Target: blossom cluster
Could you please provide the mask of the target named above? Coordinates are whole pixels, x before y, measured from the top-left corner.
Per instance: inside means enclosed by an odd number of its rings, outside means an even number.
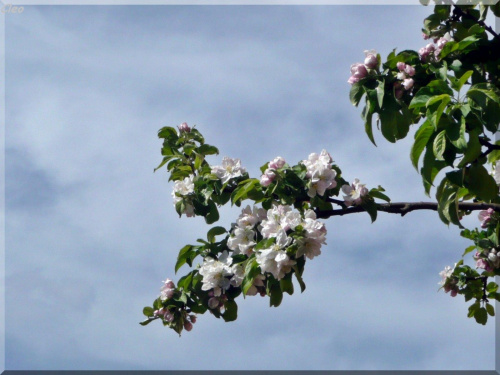
[[[365,50],[365,59],[363,63],[356,63],[351,65],[350,69],[351,75],[348,81],[349,84],[353,84],[359,81],[367,76],[370,69],[376,69],[378,65],[377,51],[373,50]]]
[[[451,36],[448,32],[442,37],[433,39],[434,43],[430,43],[423,47],[418,51],[421,62],[438,61],[439,59],[439,55],[442,50],[447,43],[452,40]],[[424,39],[429,39],[429,37],[424,33]]]
[[[154,311],[153,315],[158,318],[162,318],[166,323],[173,323],[176,318],[175,314],[182,320],[183,324],[183,328],[187,331],[191,331],[196,320],[196,316],[193,314],[188,314],[186,310],[181,308],[172,308],[162,307]],[[176,291],[175,285],[172,280],[167,278],[163,283],[164,283],[160,290],[160,300],[163,302],[167,301],[173,297]]]
[[[223,306],[225,299],[224,294],[231,286],[240,287],[244,278],[244,266],[250,257],[255,256],[255,260],[260,268],[261,273],[254,278],[253,286],[247,291],[247,295],[255,295],[259,292],[263,292],[264,282],[270,273],[276,280],[280,280],[288,274],[296,263],[296,259],[304,256],[311,259],[321,254],[320,246],[326,243],[326,229],[323,223],[316,220],[316,214],[311,210],[307,210],[302,214],[286,205],[275,205],[267,211],[261,208],[247,206],[242,212],[233,228],[227,241],[228,250],[224,250],[217,260],[207,255],[199,269],[199,274],[203,276],[202,281],[202,290],[209,292],[209,308],[215,309]],[[233,264],[233,259],[229,251],[234,255],[244,254],[248,257],[242,262]],[[268,240],[266,244],[256,251],[258,240]],[[293,244],[295,251],[289,250]],[[293,232],[301,234],[292,236]]]
[[[414,67],[403,62],[398,62],[397,67],[399,72],[397,73],[396,77],[399,81],[394,82],[394,90],[396,98],[399,99],[403,96],[404,90],[409,91],[413,88],[414,82],[413,78],[412,78],[415,74],[415,69]]]
[[[324,196],[326,189],[331,189],[336,187],[337,183],[335,179],[337,175],[336,171],[332,167],[333,160],[330,155],[325,149],[320,154],[312,153],[309,155],[308,159],[301,162],[307,169],[306,177],[310,180],[308,183],[308,196],[312,198],[317,195]]]
[[[476,268],[481,268],[488,272],[493,272],[495,269],[500,268],[500,254],[498,254],[498,250],[494,248],[486,250],[476,253],[474,257],[476,261]]]
[[[351,185],[342,185],[342,191],[345,195],[344,196],[344,202],[347,207],[349,207],[353,205],[357,205],[361,204],[363,197],[367,195],[369,191],[365,186],[365,185],[360,183],[359,179],[355,178]]]

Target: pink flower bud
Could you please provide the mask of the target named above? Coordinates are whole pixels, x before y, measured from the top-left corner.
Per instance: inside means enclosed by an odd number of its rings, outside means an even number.
[[[182,132],[190,132],[191,129],[186,122],[181,123],[178,127],[181,133]]]
[[[166,288],[173,289],[175,288],[175,286],[174,282],[170,279],[167,278],[164,282],[165,285],[164,285]]]
[[[414,83],[414,80],[410,78],[411,79],[407,79],[403,80],[402,84],[405,89],[405,90],[409,90],[413,87]]]
[[[196,323],[197,317],[194,315],[190,315],[190,321],[194,324]]]
[[[192,330],[193,326],[194,325],[190,324],[192,323],[186,320],[184,323],[184,329],[189,332],[190,331]]]
[[[405,73],[409,75],[410,77],[413,76],[414,76],[415,72],[415,68],[413,66],[407,65],[406,65],[405,70],[404,68]]]
[[[456,297],[458,292],[457,291],[456,289],[452,290],[451,289],[450,296],[452,297]]]
[[[372,54],[368,54],[370,55],[367,55],[364,61],[364,64],[367,68],[372,69],[376,68],[378,64],[377,56]]]
[[[423,47],[419,49],[419,56],[421,61],[426,61],[429,55],[429,53],[425,47]]]
[[[164,320],[168,322],[172,322],[174,320],[174,316],[171,312],[167,310],[164,315]]]
[[[398,62],[397,65],[398,70],[403,71],[405,70],[406,66],[407,65],[403,62]]]
[[[279,156],[269,162],[268,168],[274,169],[278,169],[283,167],[284,166],[286,162],[285,159]]]
[[[422,36],[424,40],[427,40],[431,37],[430,36],[424,33],[422,33]]]
[[[359,82],[360,79],[353,76],[351,76],[347,82],[352,85],[353,84],[357,82]]]
[[[361,79],[367,76],[368,73],[366,68],[364,64],[358,63],[356,63],[350,66],[352,67],[350,68],[352,76],[356,78]]]
[[[435,46],[432,44],[430,43],[425,46],[425,50],[429,53],[434,51],[435,50]]]
[[[273,170],[268,168],[262,176],[260,182],[262,186],[266,187],[270,185],[274,180],[276,176],[275,172]]]

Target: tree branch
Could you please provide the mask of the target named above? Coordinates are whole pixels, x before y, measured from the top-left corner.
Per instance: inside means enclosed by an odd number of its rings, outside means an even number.
[[[434,202],[399,202],[397,203],[376,204],[378,211],[382,212],[398,214],[403,216],[410,212],[418,210],[429,210],[438,211],[438,204]],[[318,218],[328,218],[334,216],[340,216],[367,211],[361,206],[348,207],[350,208],[321,211],[316,212]],[[485,210],[492,207],[495,211],[500,212],[500,204],[490,203],[481,203],[463,202],[458,204],[459,209],[465,211]]]
[[[500,37],[490,26],[486,25],[484,21],[477,19],[466,11],[463,10],[458,6],[452,3],[454,7],[453,13],[457,15],[457,16],[469,19],[474,21],[487,30],[490,34],[494,36],[494,38],[500,39]]]

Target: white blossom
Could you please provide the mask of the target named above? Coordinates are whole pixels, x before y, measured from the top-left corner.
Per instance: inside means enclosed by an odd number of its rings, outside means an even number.
[[[291,242],[291,238],[288,238],[284,230],[280,230],[276,237],[276,242],[268,248],[258,251],[256,255],[256,260],[263,272],[269,272],[278,280],[282,279],[287,273],[291,271],[291,267],[297,263],[290,259],[286,252],[286,248]]]
[[[238,254],[242,253],[246,255],[250,255],[254,246],[256,245],[255,239],[256,235],[255,231],[250,228],[252,227],[236,227],[233,231],[227,242],[228,248],[234,251],[234,254]]]
[[[303,160],[302,164],[306,166],[307,170],[306,177],[310,179],[308,195],[311,197],[318,195],[323,196],[326,190],[337,186],[337,182],[335,181],[336,171],[332,169],[332,165],[331,164],[333,161],[330,155],[326,150],[323,150],[319,155],[315,153],[310,154],[307,160]]]
[[[212,167],[211,172],[215,174],[222,182],[223,184],[227,183],[230,179],[239,177],[246,173],[246,170],[243,166],[242,168],[240,159],[233,159],[228,157],[224,157],[222,161],[222,166],[216,166]]]
[[[360,183],[359,179],[355,179],[351,185],[346,185],[342,186],[342,191],[345,195],[344,196],[344,201],[347,206],[357,205],[361,203],[362,197],[368,194],[368,190],[365,185]]]
[[[248,227],[253,228],[264,219],[265,219],[267,215],[267,211],[265,209],[254,206],[253,209],[248,205],[242,210],[242,212],[237,220],[237,225],[241,228]]]
[[[178,204],[177,203],[184,200],[185,208],[183,212],[187,217],[191,217],[195,216],[194,213],[194,207],[189,201],[184,198],[194,192],[194,177],[196,177],[192,174],[182,180],[176,181],[175,182],[172,194],[174,207]]]
[[[296,259],[302,256],[306,256],[307,258],[312,259],[316,256],[321,255],[321,247],[322,243],[316,239],[310,238],[302,238],[297,241],[298,245],[298,249],[296,255]]]
[[[230,286],[230,280],[229,276],[233,276],[233,270],[231,266],[232,260],[227,251],[225,251],[220,255],[218,260],[208,257],[205,258],[203,263],[199,270],[199,274],[203,276],[202,283],[203,283],[202,290],[206,291],[213,289],[214,296],[220,296],[223,290],[227,290]]]

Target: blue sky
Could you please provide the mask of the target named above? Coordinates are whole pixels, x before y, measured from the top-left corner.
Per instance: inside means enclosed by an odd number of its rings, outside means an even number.
[[[280,308],[268,308],[268,299],[258,297],[241,300],[238,321],[227,324],[208,315],[200,316],[192,331],[180,337],[159,323],[141,327],[142,308],[154,301],[166,276],[177,280],[187,268],[174,275],[175,259],[180,248],[205,234],[208,229],[201,218],[179,219],[172,206],[171,185],[165,172],[152,173],[160,159],[161,142],[156,137],[157,129],[186,122],[197,127],[222,153],[209,161],[217,165],[223,156],[238,157],[255,178],[260,165],[279,155],[293,164],[324,148],[329,151],[347,179],[359,178],[371,188],[381,184],[394,201],[425,200],[419,175],[412,168],[408,155],[412,137],[392,146],[376,135],[379,147],[374,148],[364,134],[359,110],[348,102],[349,65],[363,59],[363,50],[375,48],[384,57],[393,49],[417,49],[425,44],[421,37],[422,20],[432,8],[406,6],[26,6],[22,14],[6,16],[6,368],[11,370],[34,369],[151,369],[321,369],[344,370],[387,369],[492,369],[494,365],[494,323],[483,327],[466,318],[467,304],[438,292],[439,271],[457,261],[469,243],[458,236],[458,229],[444,226],[433,212],[411,213],[403,218],[382,214],[373,226],[365,213],[327,220],[328,240],[321,256],[308,263],[304,275],[307,286],[305,293],[286,296]],[[222,209],[220,225],[228,227],[240,212],[237,207]],[[469,217],[464,223],[474,227],[478,220]]]

